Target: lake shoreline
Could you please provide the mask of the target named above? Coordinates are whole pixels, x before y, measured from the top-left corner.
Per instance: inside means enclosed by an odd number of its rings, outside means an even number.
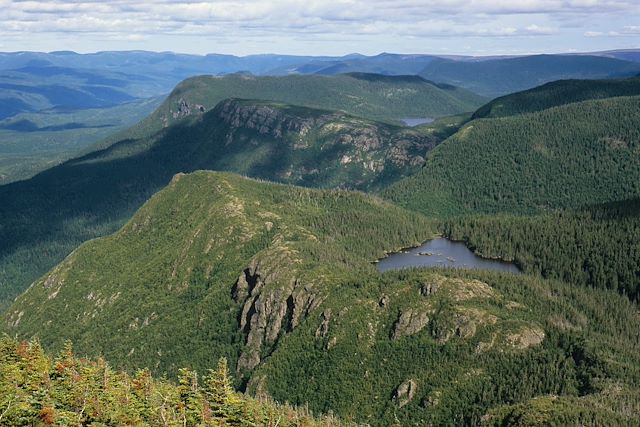
[[[508,261],[501,258],[485,257],[473,251],[467,246],[467,242],[463,240],[454,240],[439,234],[417,246],[406,247],[393,252],[388,253],[383,257],[372,262],[379,272],[409,268],[432,267],[445,267],[467,269],[483,269],[496,270],[518,274],[524,273],[518,264],[513,261]]]

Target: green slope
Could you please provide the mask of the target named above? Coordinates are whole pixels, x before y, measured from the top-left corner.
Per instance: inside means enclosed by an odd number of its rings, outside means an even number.
[[[201,116],[191,117],[148,138],[125,140],[107,148],[70,161],[42,173],[29,180],[0,187],[0,307],[4,306],[39,276],[58,262],[83,241],[115,231],[150,196],[168,183],[174,173],[205,169],[228,170],[271,180],[322,187],[343,187],[365,190],[379,188],[419,169],[424,160],[424,154],[440,140],[429,128],[416,130],[357,118],[343,113],[261,102],[232,100],[221,103],[218,107]]]
[[[152,113],[163,102],[163,96],[121,104],[115,107],[74,111],[50,111],[34,113],[23,113],[0,122],[0,185],[30,177],[41,171],[79,154],[82,150],[86,150],[94,143],[132,126]]]
[[[404,206],[429,214],[489,213],[502,212],[529,213],[620,200],[640,195],[640,159],[638,155],[640,136],[640,96],[612,98],[575,103],[538,112],[503,118],[474,120],[466,124],[455,134],[429,153],[426,164],[419,173],[400,181],[384,191],[384,196]]]
[[[528,89],[553,81],[564,79],[596,79],[619,78],[635,76],[640,72],[640,64],[618,59],[586,55],[534,55],[522,57],[459,61],[448,59],[436,59],[427,64],[424,70],[419,74],[427,79],[459,86],[485,96],[494,97]]]
[[[3,321],[9,332],[23,338],[38,334],[47,348],[60,349],[67,337],[74,340],[79,355],[102,355],[116,366],[131,369],[145,365],[157,372],[175,372],[180,365],[200,371],[225,355],[249,392],[307,405],[314,411],[332,411],[341,417],[375,425],[480,424],[487,412],[494,420],[517,411],[504,405],[528,405],[531,399],[558,396],[565,406],[559,418],[570,425],[605,419],[632,426],[640,405],[640,369],[637,307],[614,292],[586,289],[579,292],[565,284],[523,276],[473,271],[429,270],[377,273],[370,262],[386,251],[417,242],[430,236],[433,227],[425,218],[360,193],[312,190],[247,180],[231,174],[199,172],[175,177],[167,188],[156,195],[116,234],[84,244],[20,296]]]
[[[640,299],[640,249],[637,243],[640,239],[640,200],[634,199],[576,210],[567,210],[531,216],[497,215],[454,219],[446,222],[443,228],[446,235],[455,240],[464,240],[474,251],[487,257],[514,260],[525,272],[562,279],[567,282],[615,290],[636,301]]]
[[[154,123],[170,124],[185,116],[208,110],[225,98],[238,98],[268,100],[322,109],[341,110],[354,115],[376,120],[395,121],[407,117],[440,117],[475,110],[487,99],[462,89],[447,85],[436,85],[417,76],[386,76],[362,73],[352,73],[333,76],[303,75],[294,75],[278,77],[260,77],[241,75],[229,75],[220,77],[204,76],[187,79],[177,86],[167,100],[151,118]]]
[[[9,315],[14,326],[27,335],[38,333],[45,345],[60,344],[63,336],[70,337],[81,352],[103,352],[108,359],[128,368],[149,365],[157,371],[175,370],[177,366],[210,366],[223,355],[236,364],[244,340],[238,324],[238,306],[232,297],[232,287],[240,277],[261,282],[251,295],[262,294],[278,310],[287,308],[287,299],[292,292],[299,298],[294,307],[299,322],[314,305],[312,298],[324,284],[347,268],[364,272],[376,270],[368,263],[390,250],[417,243],[432,235],[429,225],[422,217],[363,194],[324,190],[313,190],[259,182],[226,173],[198,172],[188,175],[176,175],[167,188],[154,196],[117,234],[85,243],[45,278],[29,288]],[[285,312],[269,313],[283,321]],[[52,305],[35,303],[42,297]],[[361,242],[364,231],[367,235],[367,246]],[[99,324],[102,332],[96,336],[94,327]]]
[[[635,77],[630,79],[612,80],[565,80],[552,82],[532,89],[498,98],[481,107],[473,114],[472,118],[495,118],[539,111],[553,107],[583,101],[622,96],[635,96],[640,95],[640,78]]]

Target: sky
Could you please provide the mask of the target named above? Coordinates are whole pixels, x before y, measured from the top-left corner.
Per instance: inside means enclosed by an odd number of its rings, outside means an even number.
[[[238,0],[203,1],[155,0],[50,0],[0,0],[0,51],[48,51],[71,50],[83,53],[110,50],[135,50],[168,51],[199,54],[218,53],[241,55],[264,53],[311,55],[341,55],[355,52],[370,55],[386,52],[480,55],[579,52],[634,48],[640,48],[640,0],[274,0],[260,1]]]

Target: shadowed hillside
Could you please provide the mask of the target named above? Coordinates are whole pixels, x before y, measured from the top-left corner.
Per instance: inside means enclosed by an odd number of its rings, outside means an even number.
[[[341,187],[365,190],[376,189],[418,170],[423,162],[425,153],[440,141],[428,131],[395,126],[354,117],[344,113],[256,101],[228,100],[209,112],[192,116],[149,137],[123,140],[104,149],[70,161],[42,173],[29,180],[0,187],[0,300],[5,304],[37,277],[53,266],[83,241],[115,231],[150,196],[168,183],[174,173],[205,169],[234,171],[260,178],[319,187]]]

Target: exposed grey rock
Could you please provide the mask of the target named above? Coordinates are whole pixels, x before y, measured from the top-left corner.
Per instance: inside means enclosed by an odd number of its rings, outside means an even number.
[[[389,298],[387,295],[383,295],[379,302],[379,307],[383,308],[387,306],[389,302],[390,299]]]
[[[312,118],[303,118],[286,114],[281,110],[269,105],[257,105],[259,104],[246,105],[232,99],[223,101],[219,109],[219,115],[223,120],[227,124],[231,127],[230,133],[227,137],[227,141],[233,141],[233,132],[238,128],[242,127],[255,130],[260,134],[269,135],[278,138],[282,138],[285,133],[293,132],[303,134],[309,131],[311,128],[340,115],[339,113],[326,115],[316,119]]]
[[[322,303],[322,299],[317,297],[312,288],[306,286],[302,286],[297,280],[292,295],[293,303],[291,323],[291,329],[297,327],[301,321],[305,318]],[[330,316],[330,309],[329,314]]]
[[[403,336],[407,336],[412,335],[422,330],[429,322],[429,317],[427,312],[410,309],[405,310],[407,311],[402,312],[398,320],[395,325],[393,334],[391,339],[395,340]]]
[[[337,339],[335,336],[328,341],[326,346],[326,350],[329,350],[333,348],[337,343]]]
[[[186,117],[195,113],[202,113],[206,110],[203,105],[195,104],[189,104],[185,99],[181,98],[178,101],[177,111],[172,111],[172,115],[173,119],[178,119]]]
[[[326,337],[327,334],[329,330],[329,324],[331,317],[332,310],[329,307],[322,312],[321,316],[323,320],[322,321],[322,322],[316,331],[315,336],[319,338],[322,337],[322,338]]]
[[[435,391],[423,399],[421,403],[421,406],[425,408],[429,408],[437,406],[440,403],[441,391]]]
[[[404,407],[413,400],[417,391],[417,386],[416,382],[410,379],[399,385],[395,392],[394,396],[399,407],[400,408]]]
[[[247,340],[243,351],[238,361],[238,370],[251,370],[257,366],[261,360],[260,356],[264,345],[273,345],[276,341],[281,330],[288,306],[287,302],[292,290],[292,285],[286,288],[279,287],[260,293],[253,299],[248,300],[243,310],[243,315],[241,319],[241,328],[247,332]]]
[[[422,296],[429,296],[436,292],[438,288],[438,284],[436,283],[423,283],[421,287],[420,292]]]
[[[279,262],[288,262],[284,260],[271,260],[274,264],[268,267],[254,259],[239,277],[233,289],[233,296],[235,301],[242,305],[239,327],[246,335],[246,342],[237,364],[237,371],[253,370],[261,361],[261,356],[266,352],[270,352],[274,348],[282,334],[289,332],[321,304],[322,300],[310,288],[303,285],[296,279],[280,277]]]

